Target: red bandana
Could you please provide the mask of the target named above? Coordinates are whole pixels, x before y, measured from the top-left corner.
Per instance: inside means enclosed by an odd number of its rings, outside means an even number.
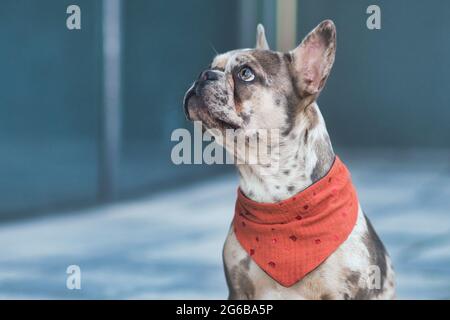
[[[276,203],[260,203],[247,198],[239,188],[233,224],[236,236],[241,245],[256,263],[275,280],[286,287],[292,286],[319,265],[337,249],[349,236],[356,222],[358,210],[358,201],[356,192],[351,181],[350,172],[337,156],[333,165],[327,175],[306,189],[286,200]]]

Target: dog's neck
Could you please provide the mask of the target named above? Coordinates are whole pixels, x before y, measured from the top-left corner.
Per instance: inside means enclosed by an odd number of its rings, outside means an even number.
[[[328,172],[334,161],[334,154],[327,130],[322,116],[315,101],[303,109],[297,116],[289,133],[285,135],[280,135],[279,142],[279,152],[273,155],[277,157],[277,166],[276,170],[271,166],[261,164],[253,165],[244,164],[238,165],[240,177],[240,188],[246,196],[255,201],[262,202],[278,202],[288,198],[300,192],[324,176]]]

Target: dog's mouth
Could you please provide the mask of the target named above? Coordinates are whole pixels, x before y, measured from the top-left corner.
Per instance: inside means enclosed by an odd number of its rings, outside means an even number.
[[[193,120],[190,115],[189,110],[189,101],[191,97],[195,95],[195,89],[194,91],[195,83],[186,93],[183,100],[183,106],[185,115],[187,120],[192,121],[194,121]]]
[[[225,107],[217,107],[211,108],[207,107],[203,100],[203,97],[201,96],[196,88],[197,84],[195,83],[186,93],[183,102],[184,113],[188,121],[201,121],[204,126],[209,129],[231,129],[235,130],[241,128],[242,123],[242,119],[236,116],[232,117],[229,111],[225,110]]]
[[[224,121],[219,119],[215,119],[215,120],[218,124],[220,128],[236,130],[241,128],[242,127],[238,125],[233,123]]]

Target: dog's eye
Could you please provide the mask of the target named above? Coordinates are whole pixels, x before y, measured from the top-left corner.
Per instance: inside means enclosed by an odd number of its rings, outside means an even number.
[[[238,74],[238,77],[242,80],[246,82],[250,82],[250,81],[254,80],[255,76],[251,68],[247,67],[243,67],[242,70],[241,68]]]

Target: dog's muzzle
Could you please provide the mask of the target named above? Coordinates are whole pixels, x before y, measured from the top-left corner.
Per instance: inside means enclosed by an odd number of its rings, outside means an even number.
[[[200,97],[201,95],[201,91],[203,87],[207,81],[215,81],[219,79],[218,75],[217,74],[214,70],[206,70],[202,72],[201,72],[198,78],[188,90],[185,95],[183,101],[184,112],[187,119],[187,120],[192,121],[192,120],[189,114],[189,99],[194,96],[196,96]]]

